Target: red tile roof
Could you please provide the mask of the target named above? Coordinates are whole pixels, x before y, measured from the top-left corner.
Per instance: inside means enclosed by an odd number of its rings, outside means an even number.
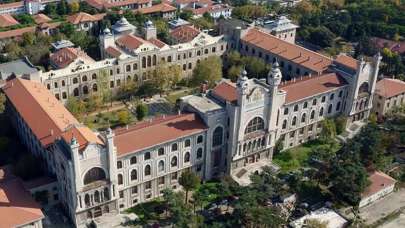
[[[139,37],[134,36],[134,35],[129,34],[124,36],[123,36],[119,38],[116,42],[118,45],[126,48],[130,50],[134,50],[136,49],[143,44],[147,42],[143,39]]]
[[[336,73],[329,73],[319,76],[311,77],[307,77],[293,81],[288,82],[280,86],[279,88],[287,93],[285,102],[286,104],[298,101],[302,99],[306,98],[330,91],[346,85],[348,84],[343,78]]]
[[[50,55],[50,61],[58,68],[64,68],[73,63],[76,59],[80,58],[90,62],[94,62],[94,60],[83,51],[79,48],[75,48],[70,47],[66,48],[63,48]]]
[[[154,45],[160,48],[164,47],[166,44],[162,41],[158,39],[153,38],[148,40],[148,41]]]
[[[24,5],[24,1],[20,1],[18,2],[14,2],[10,3],[0,4],[0,8],[3,9],[8,8],[12,8],[23,7]]]
[[[212,91],[213,95],[218,97],[226,101],[231,102],[236,102],[237,100],[237,95],[236,86],[235,84],[230,82],[224,81],[217,85]]]
[[[143,14],[159,13],[160,12],[164,13],[167,12],[173,12],[177,10],[176,8],[170,5],[165,3],[160,3],[162,4],[157,4],[150,7],[142,8],[140,8],[133,11],[135,12],[139,12]]]
[[[395,179],[382,172],[376,171],[370,174],[369,175],[368,180],[372,183],[368,186],[362,194],[362,198],[365,198],[375,194],[376,193],[390,186],[395,185],[396,181]]]
[[[358,63],[359,61],[351,57],[344,54],[340,54],[333,60],[337,63],[354,70],[357,70]]]
[[[397,79],[396,79],[385,78],[377,82],[376,86],[375,93],[383,97],[388,98],[396,96],[400,94],[405,93],[405,82],[402,81]]]
[[[1,222],[0,227],[18,227],[32,223],[40,220],[44,218],[40,205],[33,199],[30,193],[26,190],[21,182],[21,180],[15,177],[10,176],[6,178],[0,178],[0,220]],[[0,172],[2,169],[0,167]]]
[[[116,58],[120,56],[122,54],[121,51],[120,51],[114,47],[110,46],[108,47],[107,47],[105,51],[112,57]]]
[[[208,5],[207,7],[203,7],[194,9],[192,8],[187,8],[190,9],[193,13],[195,15],[203,15],[204,13],[208,13],[221,12],[225,10],[230,9],[231,7],[225,4],[217,4],[213,5]]]
[[[18,25],[19,23],[18,21],[13,18],[10,14],[4,14],[0,15],[0,27],[7,27],[15,25]]]
[[[181,115],[176,115],[158,118],[151,121],[147,121],[131,126],[127,130],[126,128],[118,129],[114,131],[115,134],[114,143],[117,148],[117,155],[120,156],[135,152],[152,147],[156,145],[176,140],[176,139],[205,131],[207,128],[201,119],[195,114],[179,114]]]
[[[38,24],[46,23],[51,21],[53,20],[44,14],[39,13],[39,14],[33,16],[35,23]]]
[[[23,36],[21,35],[28,32],[32,32],[32,33],[36,31],[36,27],[32,26],[33,27],[28,27],[24,28],[11,30],[2,32],[0,32],[0,39],[2,39],[13,38]]]
[[[311,70],[320,73],[328,68],[332,63],[332,59],[315,52],[309,50],[302,47],[277,38],[277,37],[262,31],[256,28],[251,28],[247,33],[241,40],[246,43],[260,48],[266,50],[282,59],[287,60]]]
[[[150,2],[152,0],[128,0],[118,1],[112,2],[114,1],[100,0],[85,0],[88,4],[100,10],[104,8],[108,9],[113,7],[117,7],[130,5],[137,4],[145,4]]]
[[[170,35],[179,42],[182,43],[190,42],[191,41],[196,37],[197,37],[200,32],[199,30],[190,25],[183,25],[173,29],[170,33]]]
[[[73,116],[55,97],[51,92],[44,87],[41,83],[18,78],[6,82],[8,83],[2,88],[6,95],[17,111],[39,141],[41,142],[42,146],[47,147],[52,144],[56,140],[62,137],[66,140],[67,143],[71,143],[67,139],[73,135],[75,136],[81,148],[90,143],[104,144],[92,131],[85,127],[81,127],[78,121]]]
[[[70,16],[68,16],[66,20],[69,22],[73,24],[78,24],[86,22],[94,22],[102,20],[106,14],[105,13],[101,14],[91,15],[87,13],[81,12],[78,13]]]

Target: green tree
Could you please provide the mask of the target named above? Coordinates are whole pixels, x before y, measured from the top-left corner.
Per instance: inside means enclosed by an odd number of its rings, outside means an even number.
[[[68,6],[65,0],[61,0],[57,5],[56,10],[58,15],[63,16],[61,15],[66,15],[68,12]]]
[[[109,101],[111,106],[112,106],[112,92],[110,88],[109,87],[110,80],[108,74],[109,73],[105,70],[101,70],[97,78],[97,91],[98,95],[102,98],[103,103],[105,104]]]
[[[193,172],[188,170],[185,170],[181,175],[179,179],[179,183],[183,188],[185,191],[185,200],[186,204],[188,200],[188,195],[189,191],[196,189],[200,184],[201,180],[200,177]]]
[[[26,25],[31,25],[35,24],[35,22],[32,16],[28,14],[24,14],[26,13],[22,14],[19,14],[14,16],[17,21],[21,24]]]
[[[243,69],[243,67],[241,66],[236,66],[234,65],[229,68],[227,73],[228,77],[232,82],[236,82],[241,73]]]
[[[347,118],[343,116],[339,116],[337,117],[336,117],[334,121],[335,123],[336,130],[336,134],[339,135],[343,133],[346,127]]]
[[[197,64],[193,72],[193,84],[198,85],[207,80],[209,87],[213,87],[215,84],[215,82],[219,81],[222,77],[222,64],[221,59],[217,56],[211,56]]]
[[[74,1],[70,3],[68,9],[71,14],[73,14],[79,12],[80,8],[80,4],[76,1]]]
[[[136,108],[136,116],[139,121],[143,120],[146,117],[148,113],[148,107],[144,104],[139,104]]]
[[[130,123],[131,121],[131,113],[130,115],[129,111],[125,110],[122,110],[117,113],[119,123],[122,125],[125,125]]]
[[[69,96],[69,97],[66,103],[66,107],[75,117],[79,117],[81,114],[85,112],[85,104],[80,100],[73,96]]]
[[[321,124],[322,124],[322,131],[319,139],[324,142],[329,142],[335,138],[336,134],[336,127],[334,121],[331,119],[324,119]]]
[[[182,10],[180,14],[180,18],[186,20],[191,20],[189,19],[193,16],[193,12],[191,10],[185,9],[187,10]]]
[[[5,107],[6,97],[3,93],[0,92],[0,114],[4,112],[5,111]]]
[[[177,227],[197,227],[195,223],[195,216],[193,216],[191,209],[185,204],[183,200],[183,196],[182,192],[173,192],[173,190],[169,189],[165,189],[163,193],[163,198],[168,212],[170,212],[171,218],[172,221],[176,228]]]
[[[353,162],[342,163],[340,162],[335,162],[332,168],[330,177],[332,186],[333,184],[332,191],[336,194],[337,198],[348,203],[353,206],[357,206],[361,199],[361,194],[369,184],[368,177],[367,173],[364,167],[360,164]]]

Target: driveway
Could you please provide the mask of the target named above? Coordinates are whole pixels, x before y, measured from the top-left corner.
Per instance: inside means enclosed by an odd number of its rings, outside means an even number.
[[[405,189],[401,189],[391,194],[364,208],[360,209],[360,215],[363,220],[364,218],[364,220],[366,224],[371,224],[393,212],[399,210],[401,207],[405,207]]]

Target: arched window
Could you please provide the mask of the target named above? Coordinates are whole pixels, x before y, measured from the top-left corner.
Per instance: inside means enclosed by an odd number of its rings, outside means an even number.
[[[131,181],[136,180],[137,180],[137,169],[136,171],[135,169],[131,171]]]
[[[185,147],[190,147],[191,143],[191,141],[192,140],[188,139],[186,140],[185,141]]]
[[[315,117],[315,112],[313,109],[311,112],[310,118],[312,121]]]
[[[136,164],[137,163],[137,159],[136,156],[134,156],[130,158],[130,164]]]
[[[142,68],[146,68],[146,57],[142,57]]]
[[[301,118],[301,123],[305,123],[306,121],[306,113],[304,113]]]
[[[364,84],[363,82],[359,88],[358,94],[359,92],[359,94],[364,93],[368,93],[369,91],[369,84],[366,82],[364,82]]]
[[[138,68],[137,63],[134,63],[133,66],[133,70],[137,70]]]
[[[295,104],[294,109],[295,112],[298,111],[298,105],[296,105]]]
[[[178,146],[177,143],[173,143],[171,147],[172,152],[173,151],[177,151],[178,150]]]
[[[73,78],[73,84],[77,84],[78,82],[78,78]]]
[[[337,103],[336,110],[337,111],[341,110],[340,109],[341,103],[340,101]]]
[[[144,171],[144,175],[147,176],[151,175],[151,169],[150,165],[146,165]]]
[[[282,129],[286,129],[287,125],[287,120],[284,120],[282,125]]]
[[[66,85],[65,82],[65,80],[62,80],[61,85],[62,83],[62,87]]]
[[[151,156],[150,152],[146,152],[144,155],[144,160],[148,160],[152,157]]]
[[[154,67],[156,64],[157,60],[156,55],[153,55],[152,64]]]
[[[312,105],[316,105],[317,103],[317,99],[313,99],[312,104]]]
[[[118,184],[121,185],[123,184],[123,178],[122,174],[118,174]]]
[[[328,113],[329,115],[332,111],[332,107],[333,107],[331,103],[328,107]]]
[[[84,177],[84,185],[86,185],[99,180],[104,180],[106,177],[105,173],[103,169],[98,167],[94,167],[87,171],[87,172]]]
[[[324,110],[322,106],[319,113],[319,116],[323,116],[323,115]]]
[[[90,219],[93,217],[92,214],[91,210],[90,212],[89,210],[87,213],[87,218]]]
[[[164,162],[162,159],[160,162],[159,160],[158,167],[158,172],[163,172],[164,170]]]
[[[190,162],[190,153],[188,152],[186,152],[184,156],[184,162],[187,162],[185,163]]]
[[[171,167],[176,167],[177,165],[177,158],[175,155],[171,160]]]
[[[304,109],[308,107],[308,102],[304,102],[303,107]]]
[[[151,56],[148,56],[147,59],[147,66],[150,67],[151,65]]]
[[[92,80],[96,80],[97,78],[97,76],[94,72],[92,75]]]
[[[296,124],[297,119],[294,115],[292,122],[292,126],[295,126]]]
[[[287,115],[289,110],[287,109],[289,108],[285,108],[284,111],[284,115]]]
[[[77,88],[76,87],[73,91],[74,96],[77,96],[75,97],[79,96],[79,89]]]
[[[202,143],[203,141],[203,136],[201,135],[197,137],[197,143]]]
[[[95,191],[94,196],[94,201],[97,203],[101,202],[100,201],[100,195],[99,191]]]
[[[85,75],[82,77],[82,81],[85,82],[87,81],[87,76]]]
[[[87,193],[84,198],[85,202],[86,207],[87,206],[90,206],[90,197]]]
[[[106,186],[104,189],[104,196],[105,200],[109,200],[110,196],[109,195],[109,190]]]
[[[212,142],[213,146],[217,146],[222,145],[223,139],[223,128],[219,126],[214,130],[213,134],[213,138]]]
[[[265,129],[264,128],[264,123],[263,119],[259,117],[256,117],[251,120],[250,121],[247,126],[245,130],[245,134],[247,134],[261,130]]]
[[[97,84],[93,84],[92,88],[93,92],[97,92],[98,90]]]
[[[158,149],[158,156],[164,155],[164,148],[162,147]]]
[[[200,158],[202,158],[203,154],[203,149],[201,148],[200,147],[197,151],[197,156],[198,160]]]
[[[117,161],[117,169],[121,169],[122,167],[122,161]]]
[[[83,86],[83,94],[88,94],[88,87],[87,86]]]

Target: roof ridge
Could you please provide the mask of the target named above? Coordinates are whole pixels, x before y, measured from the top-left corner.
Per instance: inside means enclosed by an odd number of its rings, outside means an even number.
[[[289,46],[295,46],[317,55],[323,58],[326,58],[330,60],[333,60],[333,58],[331,58],[322,54],[311,50],[301,46],[294,43],[295,44],[286,41],[275,36],[271,34],[265,32],[256,27],[252,28],[252,29],[257,31],[267,36],[270,36],[277,39],[281,42]]]

